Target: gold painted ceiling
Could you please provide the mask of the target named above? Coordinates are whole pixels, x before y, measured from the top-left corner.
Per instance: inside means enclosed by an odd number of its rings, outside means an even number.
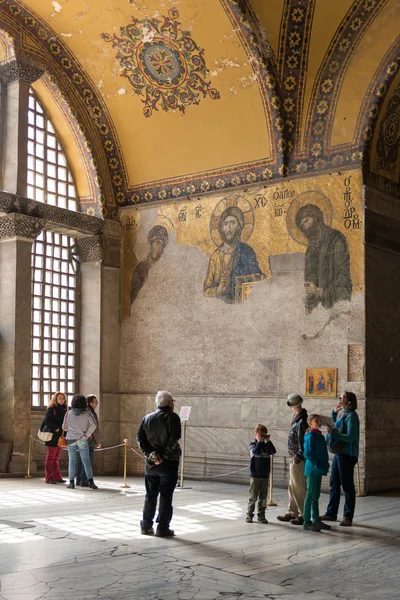
[[[111,214],[117,206],[203,193],[293,175],[306,174],[333,168],[359,165],[372,137],[379,110],[399,67],[400,4],[398,0],[190,0],[179,2],[171,0],[58,0],[0,0],[0,26],[19,40],[22,55],[28,54],[46,65],[47,75],[36,87],[37,94],[56,120],[56,125],[77,175],[81,197],[102,196],[103,215]],[[100,181],[85,175],[85,168],[91,166],[100,174]],[[76,155],[87,152],[79,167]],[[0,47],[3,57],[7,58],[7,48]]]

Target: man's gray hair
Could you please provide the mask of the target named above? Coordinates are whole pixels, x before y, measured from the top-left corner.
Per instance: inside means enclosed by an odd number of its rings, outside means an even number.
[[[167,391],[163,390],[157,392],[155,400],[157,407],[164,407],[170,405],[170,403],[174,401],[172,395]]]

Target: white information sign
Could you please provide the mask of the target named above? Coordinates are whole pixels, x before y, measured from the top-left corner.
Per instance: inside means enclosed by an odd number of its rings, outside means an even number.
[[[180,415],[179,415],[181,420],[186,421],[189,419],[191,408],[191,406],[182,406],[180,410]]]

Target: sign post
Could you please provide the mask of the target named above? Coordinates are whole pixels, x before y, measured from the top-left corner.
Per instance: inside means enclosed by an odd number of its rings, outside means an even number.
[[[182,448],[181,461],[180,484],[180,488],[183,488],[183,481],[184,465],[185,449],[186,427],[186,423],[190,417],[191,406],[182,406],[180,410],[180,416],[182,427]]]

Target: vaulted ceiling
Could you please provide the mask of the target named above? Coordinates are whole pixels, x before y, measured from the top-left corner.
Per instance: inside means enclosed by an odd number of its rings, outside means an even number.
[[[381,103],[398,70],[400,53],[399,47],[400,3],[396,0],[190,0],[179,2],[172,0],[58,0],[0,0],[0,26],[22,38],[24,51],[45,61],[53,75],[47,86],[39,83],[36,90],[46,105],[56,115],[57,94],[48,92],[53,82],[61,91],[61,97],[74,107],[69,125],[77,118],[97,164],[109,173],[102,183],[105,195],[113,195],[116,205],[164,199],[332,168],[360,164],[365,146],[370,140]],[[60,131],[72,153],[74,144],[65,126]]]

